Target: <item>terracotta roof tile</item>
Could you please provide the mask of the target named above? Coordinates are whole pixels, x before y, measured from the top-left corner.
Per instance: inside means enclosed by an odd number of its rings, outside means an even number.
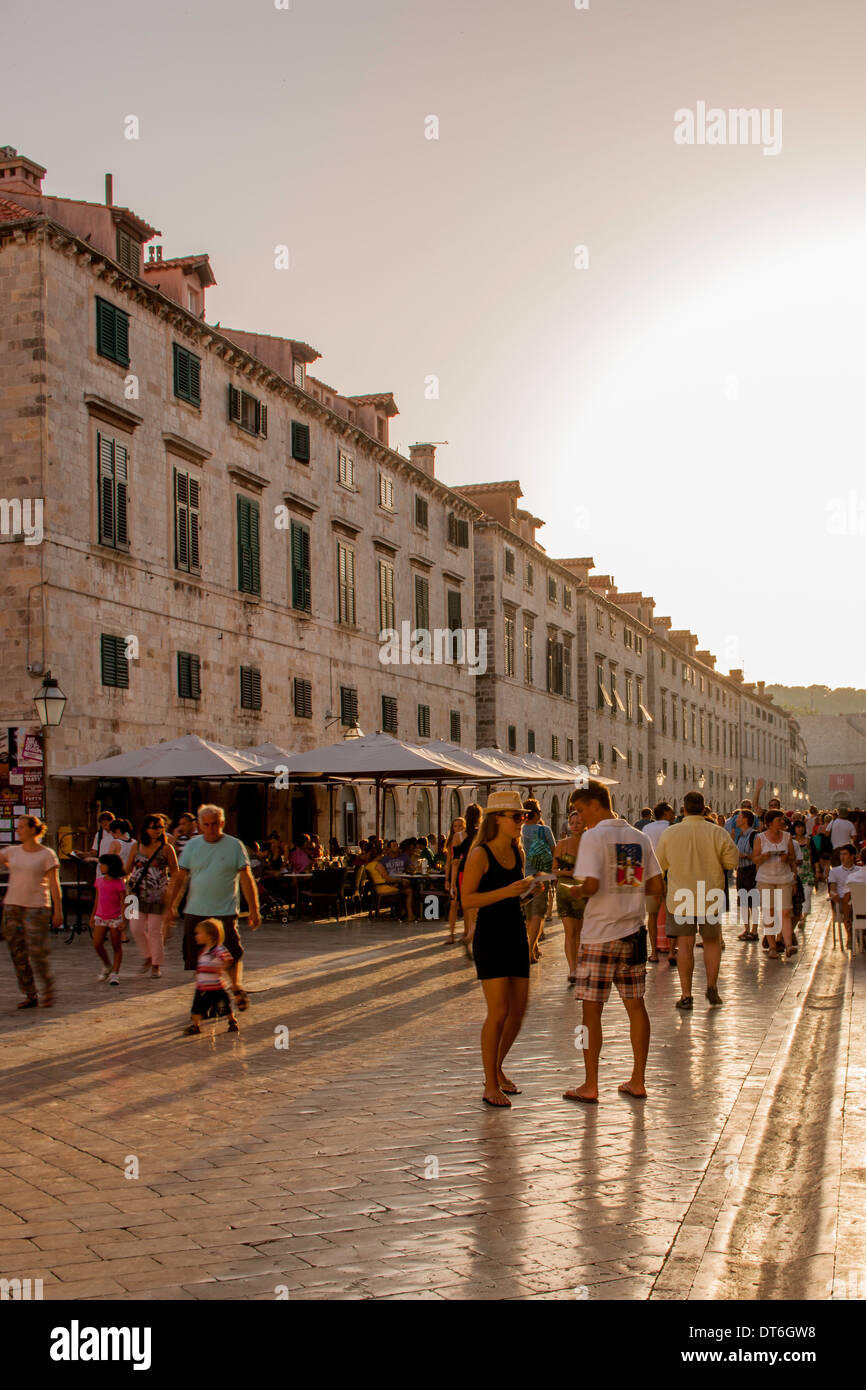
[[[7,198],[0,198],[0,222],[10,222],[41,215],[24,208]]]

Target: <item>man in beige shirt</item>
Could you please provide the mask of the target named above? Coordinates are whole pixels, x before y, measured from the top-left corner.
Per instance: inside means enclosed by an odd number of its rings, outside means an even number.
[[[692,985],[695,941],[698,927],[702,934],[707,982],[706,996],[712,1007],[722,1005],[717,986],[721,955],[722,916],[725,909],[725,869],[737,869],[739,860],[738,848],[724,828],[704,818],[705,803],[701,792],[688,792],[684,799],[684,819],[663,832],[656,847],[656,855],[661,869],[667,872],[666,929],[668,936],[676,938],[678,967],[682,992],[677,1008],[687,1012],[693,1009]]]

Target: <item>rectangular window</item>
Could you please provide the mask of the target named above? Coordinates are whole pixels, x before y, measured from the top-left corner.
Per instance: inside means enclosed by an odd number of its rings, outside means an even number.
[[[572,738],[566,738],[566,762],[571,765],[574,761],[574,742]]]
[[[178,696],[182,699],[199,700],[201,696],[200,669],[200,659],[198,655],[184,652],[177,652],[177,670]]]
[[[635,634],[634,644],[636,655],[642,655],[643,651],[643,638],[641,635]]]
[[[605,683],[604,670],[603,662],[597,662],[596,668],[597,680],[597,709],[601,710],[614,707],[612,699],[608,693]]]
[[[101,668],[101,683],[105,686],[125,689],[129,687],[129,665],[126,653],[126,638],[101,633],[100,644]]]
[[[557,584],[556,579],[552,576],[548,576],[548,583],[547,587],[548,593],[548,601],[556,604],[557,596]]]
[[[419,737],[428,738],[430,735],[430,706],[420,703],[417,707],[417,724]]]
[[[99,544],[121,550],[129,550],[128,511],[128,449],[111,438],[98,433],[97,438]]]
[[[596,626],[598,631],[603,631],[604,625],[604,614],[602,608],[597,608],[596,613]]]
[[[563,694],[563,643],[549,636],[547,640],[547,688],[550,693]]]
[[[627,748],[627,768],[629,771],[632,770],[632,757],[633,757],[631,748]]]
[[[422,575],[414,574],[414,594],[415,628],[429,631],[429,581]]]
[[[380,632],[385,629],[393,629],[395,625],[394,576],[394,566],[390,561],[379,560],[379,620]]]
[[[678,778],[678,762],[674,760],[673,765],[673,778],[676,779]]]
[[[654,722],[653,717],[645,705],[644,701],[643,678],[637,678],[636,683],[637,690],[638,716],[637,720],[638,724],[646,723],[650,724]]]
[[[96,347],[97,353],[126,368],[130,364],[129,349],[129,315],[109,302],[96,297]]]
[[[312,719],[312,683],[308,680],[295,677],[293,685],[294,707],[294,713],[297,718]]]
[[[258,668],[241,665],[240,670],[241,709],[262,710],[262,697],[261,674]]]
[[[507,725],[507,752],[514,753],[517,749],[517,739],[516,726],[512,725]]]
[[[515,555],[512,549],[506,548],[505,551],[505,572],[506,576],[514,576],[515,572]]]
[[[267,438],[267,408],[259,399],[244,391],[237,388],[230,384],[228,388],[229,419],[246,432],[259,437]]]
[[[200,377],[201,359],[185,348],[173,342],[173,388],[175,396],[197,406],[201,404],[200,385]]]
[[[140,275],[141,251],[141,243],[134,238],[127,232],[118,227],[116,243],[116,258],[123,269],[136,276]]]
[[[251,499],[239,494],[237,500],[238,591],[259,596],[261,590],[260,559],[260,525],[259,504]]]
[[[604,761],[604,745],[600,740],[598,746],[598,755],[597,760],[600,766]]]
[[[504,647],[505,677],[513,677],[515,673],[515,617],[505,614],[505,642]]]
[[[449,715],[450,741],[457,744],[461,743],[461,715],[460,711],[450,710]]]
[[[673,695],[671,697],[671,733],[673,738],[677,738],[678,734],[677,703],[677,697]]]
[[[447,537],[449,542],[459,548],[468,548],[469,542],[469,525],[468,520],[457,518],[454,512],[449,512],[447,523]]]
[[[390,510],[394,510],[394,487],[393,478],[386,473],[380,472],[378,476],[379,478],[379,505],[385,509]]]
[[[295,609],[306,612],[311,612],[311,576],[310,531],[306,525],[292,519],[290,532],[291,564],[291,583],[292,605]]]
[[[357,689],[353,687],[346,687],[340,686],[340,695],[341,725],[350,726],[358,722],[358,706]]]
[[[616,636],[616,619],[614,615],[610,613],[609,618],[609,634],[612,638]]]
[[[562,594],[563,608],[567,611],[571,611],[573,606],[573,592],[571,588],[567,586],[563,586],[563,596]]]
[[[461,639],[459,635],[462,631],[462,596],[459,590],[447,589],[446,594],[447,629],[454,634],[450,640],[452,661],[456,662],[460,652]]]
[[[556,735],[551,735],[551,757],[554,761],[558,761],[560,755],[559,750],[559,737]]]
[[[667,733],[667,693],[663,690],[661,692],[661,731],[663,734]]]
[[[633,635],[631,629],[625,627],[623,633],[625,647],[631,649],[633,646]]]
[[[634,712],[633,687],[633,681],[631,676],[627,676],[625,681],[626,703],[625,711],[626,717],[630,722],[633,718]]]
[[[528,591],[532,591],[534,586],[534,567],[532,561],[527,561],[525,565],[525,569],[524,586]]]
[[[534,631],[532,625],[524,619],[523,638],[524,670],[524,680],[526,684],[532,685],[534,681],[533,642]]]
[[[198,479],[183,471],[174,468],[175,540],[175,568],[189,573],[200,572],[200,484]]]
[[[339,623],[347,625],[356,625],[355,568],[355,553],[353,549],[339,541],[337,545],[338,575],[338,610],[337,619]]]
[[[563,642],[563,693],[565,697],[570,699],[572,696],[572,645],[570,639]]]
[[[424,531],[428,531],[429,521],[429,513],[428,500],[417,494],[415,496],[415,523],[417,528]]]
[[[617,681],[617,677],[615,669],[611,666],[609,682],[611,709],[615,712],[616,708],[625,713],[625,708],[618,690]]]
[[[660,666],[661,670],[666,670],[667,658],[666,652],[663,649],[660,654]]]
[[[527,753],[535,753],[535,731],[532,729],[528,729],[527,734]]]
[[[638,752],[638,772],[642,774],[644,767],[644,756],[642,752]]]
[[[339,450],[338,457],[338,481],[340,485],[350,490],[355,490],[355,474],[354,459],[343,450]]]
[[[303,390],[306,390],[305,363],[293,360],[292,377],[294,385]]]
[[[394,735],[398,733],[398,724],[397,701],[395,697],[389,696],[382,696],[381,704],[382,712],[382,728],[384,732]]]
[[[305,463],[309,463],[310,457],[310,427],[306,424],[292,420],[291,425],[291,455],[294,460]]]

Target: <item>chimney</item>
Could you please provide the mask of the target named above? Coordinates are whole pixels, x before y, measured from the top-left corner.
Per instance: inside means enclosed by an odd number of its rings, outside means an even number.
[[[741,669],[732,669],[729,673],[729,679],[733,680],[740,684],[742,684],[744,680],[744,671]]]
[[[42,196],[42,180],[46,173],[45,168],[22,156],[11,146],[0,147],[0,196],[14,196],[15,193]]]
[[[113,206],[113,177],[111,173],[106,173],[105,178],[105,204],[110,207]]]
[[[410,460],[415,466],[432,478],[435,477],[435,461],[436,445],[428,443],[417,443],[409,446]]]
[[[765,681],[756,681],[757,689],[760,696],[764,697],[765,687]]]

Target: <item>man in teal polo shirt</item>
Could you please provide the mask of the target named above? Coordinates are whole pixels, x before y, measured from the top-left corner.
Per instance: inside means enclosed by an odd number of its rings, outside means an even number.
[[[225,947],[233,958],[229,973],[238,1009],[248,1008],[247,996],[241,986],[243,948],[238,931],[239,882],[248,908],[250,928],[255,931],[261,922],[257,890],[245,848],[239,840],[224,833],[225,816],[221,807],[205,804],[198,811],[199,835],[189,840],[180,856],[178,868],[170,881],[167,897],[167,919],[170,924],[176,916],[176,904],[188,885],[184,917],[183,957],[186,970],[195,970],[198,951],[194,936],[196,925],[206,918],[216,918],[222,923]]]

